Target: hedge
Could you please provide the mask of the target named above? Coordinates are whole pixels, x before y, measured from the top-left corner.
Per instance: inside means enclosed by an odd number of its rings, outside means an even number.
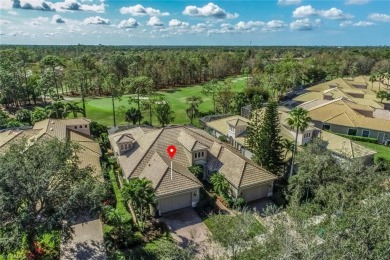
[[[370,143],[376,143],[374,144],[378,143],[378,140],[376,138],[372,138],[359,136],[355,136],[343,134],[336,134],[341,136],[347,138],[354,141],[358,141]]]

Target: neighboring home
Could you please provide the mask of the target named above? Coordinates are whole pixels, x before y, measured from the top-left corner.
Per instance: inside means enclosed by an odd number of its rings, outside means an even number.
[[[313,123],[309,123],[309,127],[303,131],[299,131],[297,141],[299,145],[303,145],[311,142],[314,138],[318,138],[321,140],[321,144],[334,154],[333,155],[340,159],[357,159],[361,160],[368,165],[374,163],[374,156],[377,152],[369,148],[363,146],[349,139],[327,131],[322,130],[316,127]],[[291,141],[295,141],[296,129],[292,129],[286,122],[289,115],[289,109],[280,108],[279,111],[281,126],[281,137]]]
[[[367,76],[359,76],[352,79],[348,79],[340,78],[319,84],[306,89],[306,93],[299,96],[293,99],[298,105],[310,101],[315,102],[318,104],[342,97],[354,103],[361,105],[369,106],[375,109],[380,109],[390,110],[390,100],[384,100],[382,101],[376,97],[376,93],[380,90],[387,90],[389,87],[381,82],[377,81],[372,84]]]
[[[138,127],[108,135],[114,153],[123,171],[124,179],[145,178],[151,181],[156,193],[158,201],[157,208],[160,214],[187,207],[195,207],[199,200],[199,190],[203,185],[187,168],[196,164],[202,165],[204,170],[202,178],[207,179],[215,172],[222,174],[229,183],[231,196],[242,196],[247,202],[272,195],[273,183],[276,177],[236,152],[230,147],[225,145],[201,129],[189,126],[173,126],[159,129],[147,127]],[[166,150],[169,145],[175,145],[177,150],[171,166],[171,162]]]
[[[38,122],[31,129],[1,130],[0,133],[0,154],[9,148],[11,144],[24,138],[28,140],[29,143],[39,139],[50,138],[57,138],[62,141],[66,138],[79,144],[78,156],[80,161],[80,167],[85,167],[89,166],[93,168],[97,177],[102,179],[101,170],[100,158],[102,154],[99,144],[92,139],[90,132],[90,121],[87,119],[82,118],[78,119],[48,119]]]
[[[228,140],[228,142],[242,154],[246,157],[250,159],[252,157],[252,153],[246,148],[245,142],[245,138],[248,124],[249,120],[247,118],[237,115],[232,116],[228,116],[223,118],[216,119],[205,123],[205,130],[214,136],[218,138],[221,136],[225,136]]]
[[[346,138],[330,133],[323,131],[316,127],[314,123],[310,123],[308,128],[303,131],[298,133],[297,145],[303,145],[311,142],[313,138],[317,137],[323,140],[323,145],[335,155],[339,157],[353,159],[360,158],[368,164],[373,162],[373,157],[376,152],[368,148],[366,148]],[[246,130],[249,120],[241,116],[236,115],[209,121],[204,123],[208,132],[217,138],[222,135],[228,137],[229,143],[245,156],[250,159],[252,154],[245,145]],[[281,137],[291,141],[295,141],[296,130],[287,125],[286,121],[289,116],[288,113],[289,110],[283,107],[279,107],[280,131]],[[259,117],[263,116],[264,108],[258,112]],[[286,159],[291,155],[289,153]]]
[[[343,97],[338,98],[333,100],[329,100],[325,102],[319,102],[315,100],[306,102],[300,105],[304,109],[308,110],[308,114],[311,118],[314,125],[318,128],[342,134],[374,138],[378,140],[378,142],[386,145],[390,145],[390,111],[374,109],[370,106],[357,104]]]

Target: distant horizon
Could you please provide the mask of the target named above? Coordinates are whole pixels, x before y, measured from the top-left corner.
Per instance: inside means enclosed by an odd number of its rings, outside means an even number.
[[[343,46],[390,46],[390,38],[385,36],[390,34],[390,5],[388,1],[376,0],[350,0],[328,1],[302,0],[265,0],[198,1],[180,0],[162,1],[100,0],[0,0],[0,44],[21,45],[78,45],[131,46]]]

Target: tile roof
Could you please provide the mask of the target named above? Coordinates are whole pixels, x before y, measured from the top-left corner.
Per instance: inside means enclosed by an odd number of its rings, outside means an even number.
[[[116,142],[119,144],[133,142],[135,140],[131,134],[124,134],[122,135],[118,138]]]
[[[252,185],[274,180],[276,176],[255,165],[243,156],[235,152],[233,148],[226,146],[204,131],[190,126],[172,126],[152,131],[136,137],[133,133],[140,130],[132,129],[110,135],[109,138],[112,146],[114,143],[115,137],[124,133],[131,133],[135,137],[137,145],[127,153],[117,156],[126,178],[131,178],[147,176],[157,185],[157,180],[162,180],[160,184],[166,185],[161,187],[161,194],[168,194],[170,189],[175,192],[192,187],[191,185],[199,185],[194,176],[188,172],[188,168],[191,164],[191,160],[187,156],[188,150],[199,145],[208,149],[206,167],[215,171],[219,171],[230,182],[236,187],[240,187],[241,183],[241,179],[250,180],[245,182],[245,185]],[[175,184],[170,180],[170,161],[166,151],[166,147],[171,144],[176,146],[177,150],[173,162],[173,169],[176,174],[183,175],[173,179]],[[245,165],[253,165],[247,168],[253,171],[246,170]],[[157,176],[150,176],[155,172]],[[183,140],[185,138],[189,139],[190,141]],[[169,190],[162,192],[165,188]],[[145,138],[149,142],[144,142]]]
[[[234,115],[236,116],[231,116],[220,119],[214,120],[206,123],[207,126],[214,129],[219,132],[225,135],[227,135],[228,127],[228,122],[232,122],[230,123],[235,126],[236,124],[243,125],[248,125],[246,124],[250,121],[249,120],[245,118],[238,115]]]
[[[139,176],[141,178],[146,178],[150,180],[156,192],[157,197],[161,197],[166,196],[173,194],[187,191],[202,187],[201,182],[186,168],[177,163],[173,163],[172,172],[172,177],[171,172],[170,162],[167,158],[163,159],[163,157],[158,153],[156,151],[145,167],[142,172]]]
[[[356,108],[364,108],[364,106],[360,106],[344,100],[340,98],[318,106],[309,109],[309,116],[314,120],[324,122],[329,122],[333,120],[334,124],[338,123],[336,124],[343,126],[353,126],[361,128],[370,129],[379,131],[390,132],[390,120],[384,120],[372,117],[365,116],[359,113]]]
[[[7,136],[0,132],[0,151],[6,149],[14,142],[23,138],[27,138],[30,142],[38,139],[53,138],[57,138],[62,141],[66,138],[77,143],[80,149],[78,152],[79,162],[80,167],[91,166],[94,170],[95,173],[100,179],[101,175],[101,169],[100,158],[102,154],[99,144],[89,137],[82,133],[65,128],[69,125],[82,124],[82,125],[91,123],[88,119],[81,118],[77,119],[47,119],[36,123],[32,129],[13,131],[8,131],[7,140],[1,136]],[[15,137],[10,138],[10,134]]]

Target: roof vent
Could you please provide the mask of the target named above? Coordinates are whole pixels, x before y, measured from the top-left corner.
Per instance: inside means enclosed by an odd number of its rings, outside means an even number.
[[[50,122],[53,124],[56,122],[54,120]]]
[[[53,131],[53,128],[50,128],[50,131]]]

